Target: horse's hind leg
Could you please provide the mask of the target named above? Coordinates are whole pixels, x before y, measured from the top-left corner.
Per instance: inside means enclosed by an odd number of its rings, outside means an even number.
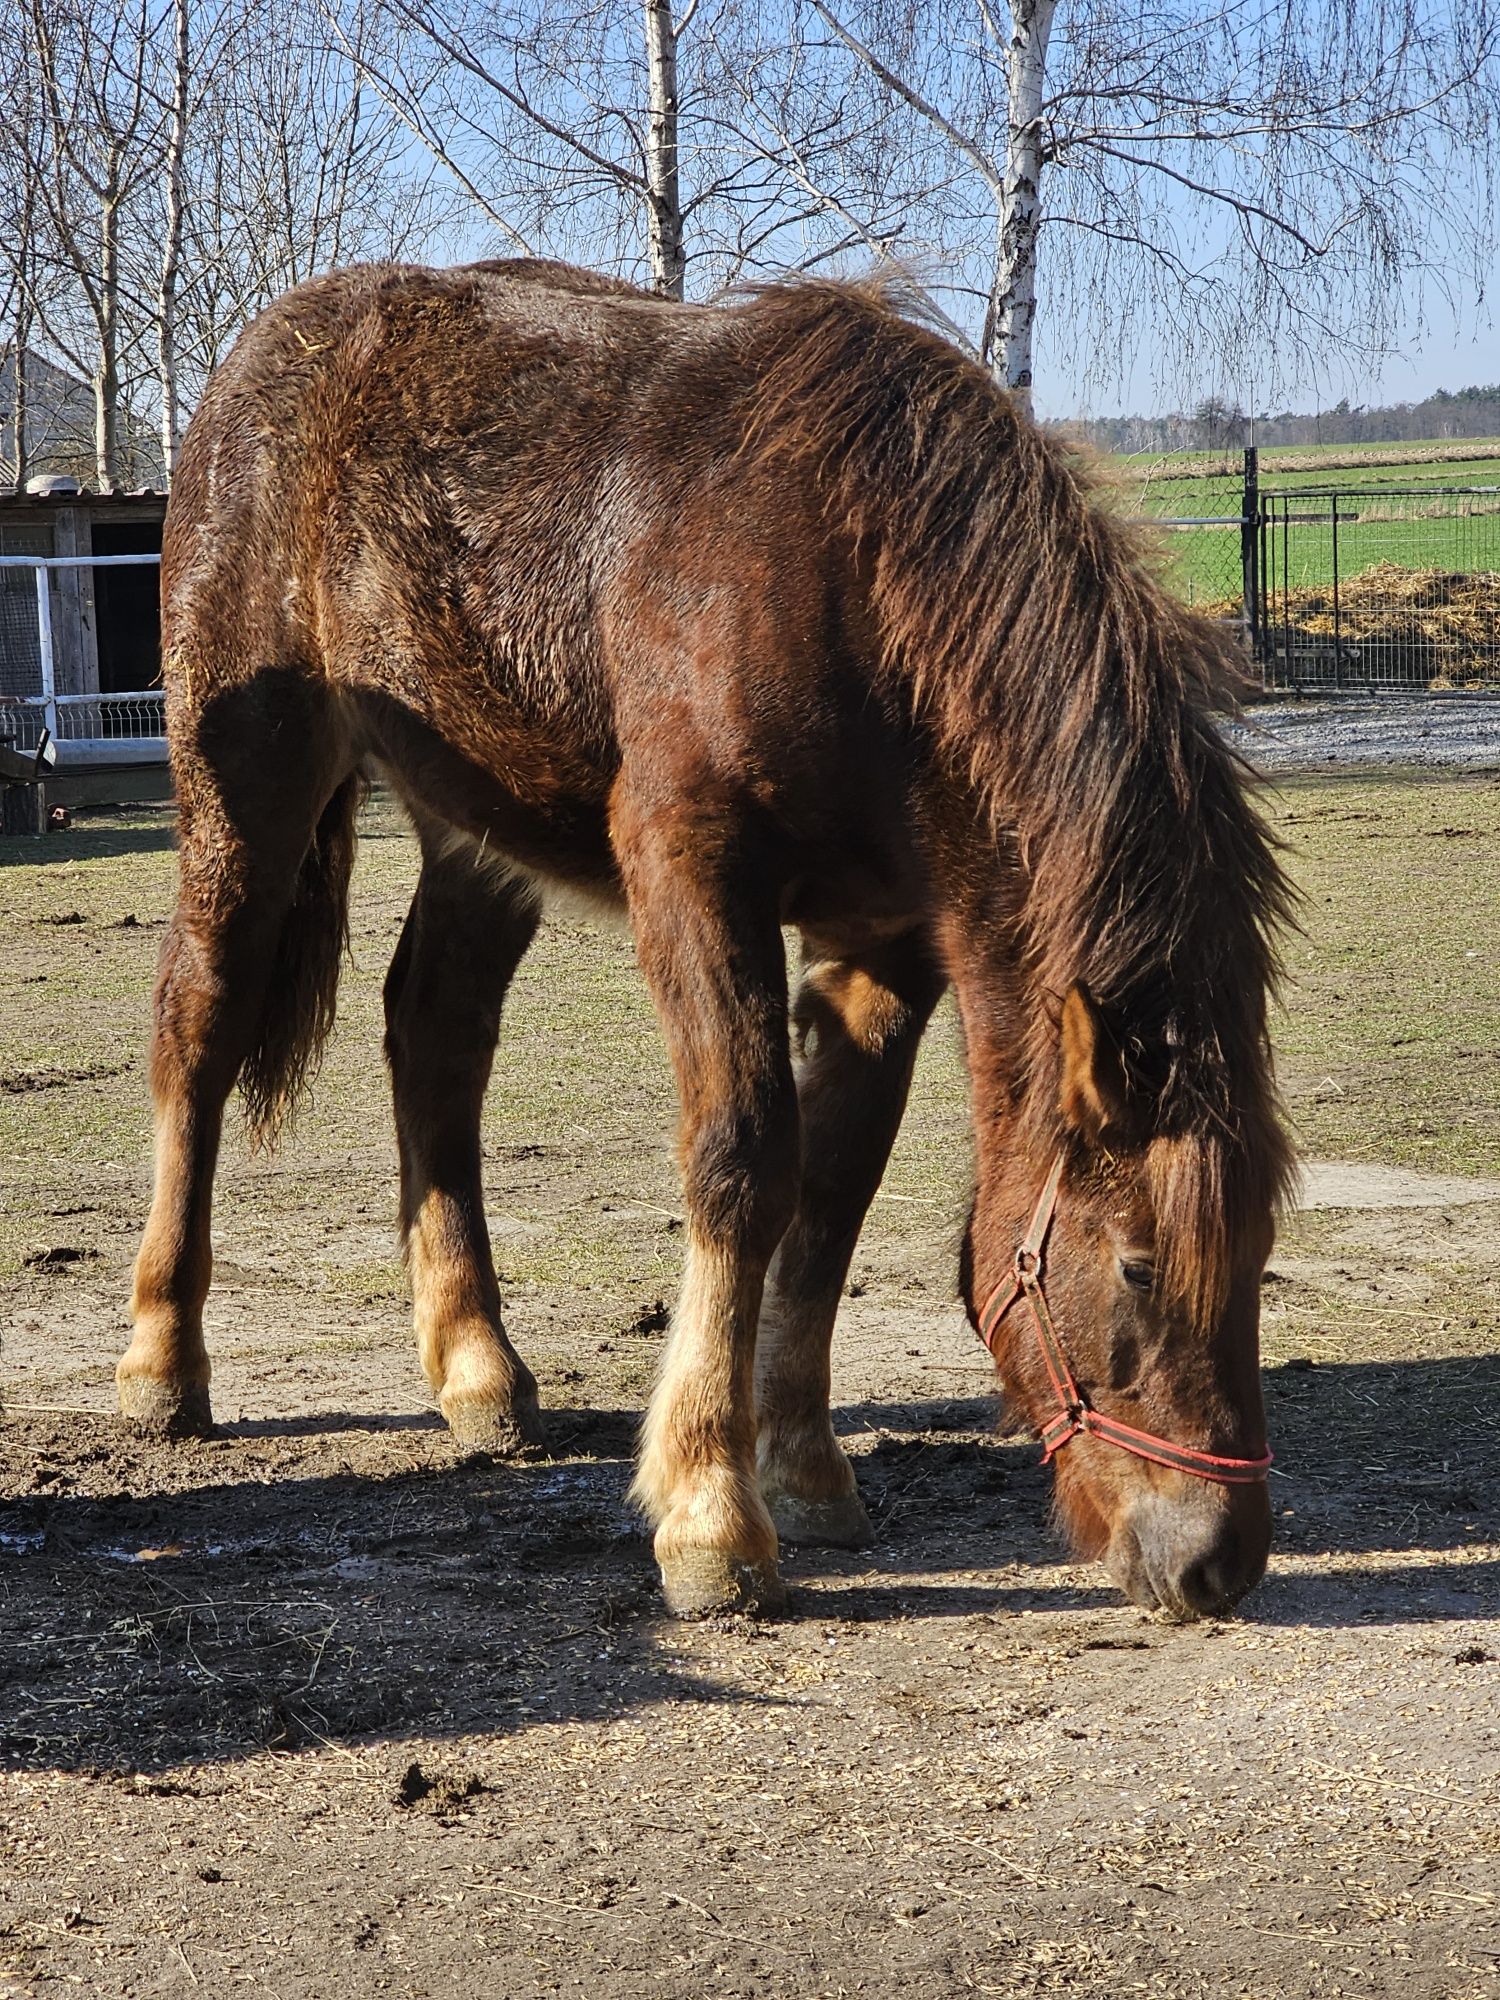
[[[132,1305],[134,1336],[116,1371],[121,1414],[141,1430],[164,1435],[204,1434],[211,1422],[202,1315],[211,1275],[211,1198],[224,1106],[237,1078],[242,1078],[252,1122],[272,1131],[313,1060],[332,1017],[358,793],[334,719],[316,690],[290,669],[222,693],[173,735],[180,810],[179,899],[164,942],[156,995],[150,1082],[155,1110],[156,1166],[152,1207],[135,1266]]]
[[[919,1041],[945,982],[923,945],[908,936],[856,957],[826,957],[810,946],[793,1009],[803,1143],[798,1209],[770,1267],[760,1321],[756,1361],[759,1483],[780,1536],[790,1541],[861,1547],[872,1533],[848,1460],[835,1438],[829,1415],[830,1347],[839,1300],[863,1219],[879,1185],[903,1113]]]
[[[514,1351],[502,1326],[499,1290],[484,1216],[480,1123],[505,991],[538,926],[539,906],[534,888],[477,865],[472,852],[443,850],[440,836],[424,836],[424,860],[419,885],[386,982],[387,1053],[391,1066],[401,1168],[401,1224],[410,1269],[420,1361],[456,1441],[466,1448],[505,1451],[543,1436],[534,1379]]]

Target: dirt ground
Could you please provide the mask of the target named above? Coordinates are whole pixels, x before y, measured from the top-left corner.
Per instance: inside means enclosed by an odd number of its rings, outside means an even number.
[[[1215,1996],[1500,1996],[1500,947],[1500,794],[1494,774],[1286,776],[1270,801],[1307,899],[1277,1046],[1288,1099],[1316,1169],[1267,1273],[1264,1324],[1278,1538],[1270,1576],[1234,1619],[1179,1629],[1140,1615],[1055,1540],[1034,1445],[999,1436],[986,1363],[952,1297],[967,1167],[962,1075],[950,1016],[933,1029],[903,1140],[855,1264],[835,1355],[838,1415],[879,1533],[872,1553],[788,1552],[792,1618],[676,1626],[659,1614],[648,1548],[623,1503],[632,1440],[679,1270],[668,1080],[625,936],[551,924],[518,982],[487,1117],[488,1192],[513,1334],[539,1376],[553,1442],[527,1463],[457,1462],[418,1378],[394,1233],[394,1152],[377,1034],[378,988],[413,881],[413,849],[389,808],[367,815],[340,1032],[309,1116],[275,1158],[231,1140],[221,1181],[211,1325],[218,1437],[157,1449],[123,1439],[110,1415],[127,1277],[149,1184],[143,1055],[153,960],[172,892],[169,811],[92,815],[72,835],[0,846],[0,1389],[0,1994],[337,1996],[1146,1994]]]

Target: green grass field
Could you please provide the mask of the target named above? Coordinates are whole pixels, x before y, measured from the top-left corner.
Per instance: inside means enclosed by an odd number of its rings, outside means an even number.
[[[1395,519],[1376,516],[1349,521],[1341,517],[1358,510],[1356,502],[1339,500],[1339,575],[1352,589],[1360,574],[1379,564],[1465,575],[1500,573],[1500,497],[1498,493],[1483,514]],[[1242,596],[1240,529],[1236,526],[1166,531],[1166,578],[1190,603],[1219,605]],[[1276,581],[1293,590],[1331,587],[1333,575],[1333,541],[1326,508],[1322,522],[1296,521],[1286,530],[1284,555],[1277,536]]]
[[[1333,555],[1330,516],[1337,497],[1341,575],[1352,578],[1377,563],[1463,574],[1500,573],[1500,440],[1462,440],[1450,445],[1328,446],[1262,454],[1261,485],[1265,494],[1307,494],[1306,508],[1294,503],[1285,552],[1285,585],[1294,590],[1326,586],[1333,580]],[[1106,475],[1121,511],[1161,521],[1238,516],[1243,500],[1239,454],[1183,453],[1121,457],[1107,461]],[[1165,530],[1167,579],[1191,602],[1221,604],[1241,596],[1241,545],[1237,517],[1232,525]],[[1454,494],[1443,489],[1490,488]]]

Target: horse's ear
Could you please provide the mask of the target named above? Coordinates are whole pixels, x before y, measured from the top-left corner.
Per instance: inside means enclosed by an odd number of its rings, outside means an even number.
[[[1083,982],[1074,982],[1064,998],[1061,1016],[1061,1063],[1060,1106],[1065,1123],[1086,1142],[1096,1142],[1125,1123],[1127,1112],[1126,1078],[1119,1051],[1095,1002]]]

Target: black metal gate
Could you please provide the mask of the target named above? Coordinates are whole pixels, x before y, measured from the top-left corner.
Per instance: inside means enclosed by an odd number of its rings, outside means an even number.
[[[1500,486],[1459,487],[1436,484],[1311,486],[1259,494],[1253,566],[1247,561],[1246,619],[1266,686],[1295,690],[1500,687]]]

